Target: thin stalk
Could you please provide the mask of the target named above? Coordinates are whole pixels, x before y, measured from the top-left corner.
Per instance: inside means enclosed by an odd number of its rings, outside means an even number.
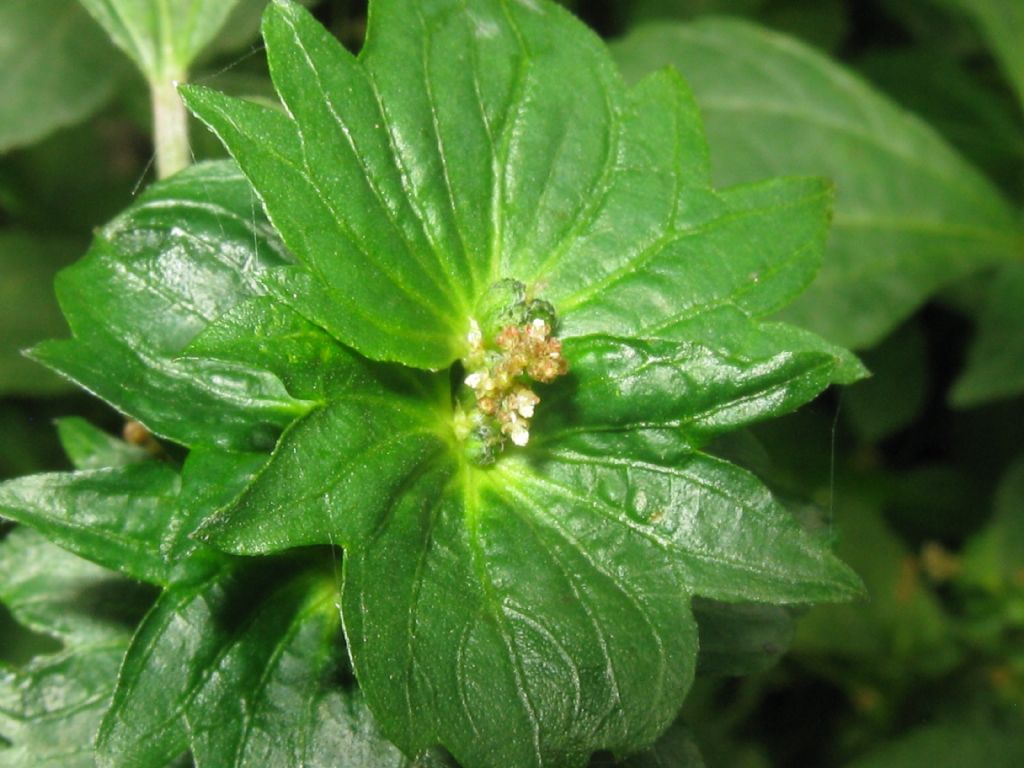
[[[169,77],[150,82],[157,177],[163,179],[188,166],[191,158],[188,130],[187,111],[177,91],[177,84],[185,79]]]

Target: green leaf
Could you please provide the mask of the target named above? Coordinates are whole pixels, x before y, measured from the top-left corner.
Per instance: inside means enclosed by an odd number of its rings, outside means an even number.
[[[0,93],[5,94],[0,104],[0,153],[35,142],[58,128],[79,122],[97,110],[112,96],[119,76],[115,54],[102,32],[83,10],[77,0],[7,0],[0,9],[0,60],[6,64],[0,69]]]
[[[899,329],[873,349],[863,355],[865,363],[872,371],[873,377],[844,391],[842,397],[842,409],[852,429],[863,442],[875,443],[913,425],[925,406],[928,393],[929,377],[926,341],[921,323],[912,322]]]
[[[1016,92],[1020,105],[1024,108],[1024,51],[1021,46],[1020,41],[1024,35],[1024,6],[1015,0],[953,0],[954,4],[960,7],[975,19],[1001,65],[1010,84]]]
[[[1005,473],[998,486],[992,518],[984,528],[970,539],[965,548],[963,558],[965,581],[978,584],[996,593],[1006,585],[1024,583],[1024,517],[1020,514],[1024,505],[1024,458],[1018,458]]]
[[[206,582],[167,591],[140,627],[122,669],[114,699],[97,742],[101,765],[162,765],[189,747],[199,768],[292,765],[382,766],[407,766],[399,751],[381,737],[358,691],[352,687],[340,633],[337,596],[329,554],[306,552],[290,561],[266,562],[241,568],[228,568]]]
[[[0,486],[0,513],[13,520],[31,525],[57,544],[106,567],[121,571],[130,577],[156,584],[166,584],[170,579],[170,566],[160,554],[160,541],[175,512],[175,502],[180,486],[178,473],[163,464],[147,463],[112,469],[33,475],[9,481]]]
[[[0,545],[0,598],[23,624],[61,639],[66,647],[57,653],[38,656],[18,669],[0,669],[0,766],[40,766],[44,768],[92,768],[95,764],[91,744],[109,699],[131,630],[148,595],[139,592],[137,587],[46,542],[38,533],[22,528],[10,533]]]
[[[1014,258],[1021,248],[1022,232],[1007,205],[985,179],[924,124],[905,113],[836,64],[796,42],[737,21],[703,20],[687,25],[652,25],[636,31],[615,47],[616,58],[632,80],[661,65],[674,64],[693,87],[707,123],[717,181],[728,183],[746,182],[777,173],[819,173],[835,179],[838,192],[828,259],[814,284],[783,316],[840,344],[859,347],[873,345],[938,288],[991,263]]]
[[[0,286],[0,392],[7,394],[46,394],[66,389],[65,383],[22,355],[23,349],[61,331],[63,327],[60,312],[53,298],[52,280],[58,269],[68,264],[77,253],[78,244],[73,240],[8,230],[0,232],[0,273],[4,274]]]
[[[91,768],[94,764],[92,739],[111,691],[128,638],[123,637],[36,659],[25,668],[14,671],[0,671],[0,733],[13,744],[8,748],[0,748],[0,766],[15,768],[29,765],[41,768]]]
[[[793,617],[787,608],[750,603],[730,604],[700,599],[694,603],[694,613],[699,625],[700,652],[697,670],[698,675],[721,676],[743,676],[763,672],[771,668],[788,649],[793,636],[795,625]]]
[[[784,179],[725,190],[714,205],[695,214],[700,220],[692,225],[681,225],[679,211],[670,212],[668,222],[676,221],[674,228],[661,221],[653,233],[626,229],[624,240],[613,253],[603,253],[599,266],[591,263],[595,256],[582,246],[567,253],[554,274],[537,278],[550,282],[546,294],[565,316],[561,333],[568,336],[599,331],[627,334],[674,335],[669,329],[675,324],[716,306],[731,303],[758,318],[778,311],[811,282],[819,266],[827,230],[831,198],[831,186],[819,179]],[[632,207],[638,204],[634,189],[623,190]],[[678,192],[686,201],[688,189]]]
[[[82,4],[103,27],[115,44],[131,57],[149,81],[182,78],[195,58],[216,35],[239,0],[82,0]]]
[[[969,350],[965,368],[953,386],[950,396],[953,403],[962,407],[975,406],[990,400],[1014,396],[1024,391],[1024,265],[1010,265],[999,270],[991,281],[978,321],[976,335]]]
[[[676,721],[662,736],[654,746],[630,758],[622,763],[622,768],[704,768],[705,765],[690,729],[680,721]]]
[[[664,71],[627,90],[591,34],[550,4],[427,0],[413,5],[377,0],[362,55],[354,59],[294,3],[275,2],[266,13],[264,31],[272,73],[286,113],[190,87],[185,99],[228,145],[298,262],[260,276],[270,295],[237,302],[195,336],[182,355],[271,377],[312,408],[285,429],[269,461],[237,498],[206,519],[196,536],[232,553],[253,555],[318,544],[345,546],[343,613],[355,673],[384,733],[410,755],[440,744],[465,764],[487,766],[581,766],[596,749],[626,754],[649,746],[674,719],[695,671],[697,647],[691,597],[783,603],[849,599],[860,592],[859,580],[788,515],[752,475],[694,450],[717,433],[797,407],[831,383],[864,375],[855,358],[807,332],[761,319],[778,311],[814,278],[824,246],[832,189],[821,180],[796,178],[713,191],[697,108],[677,75]],[[507,449],[489,469],[474,465],[469,374],[472,318],[491,335],[495,297],[511,285],[552,304],[572,376],[537,390],[542,402],[530,446]],[[165,753],[183,742],[169,735]],[[140,731],[132,744],[153,742]]]
[[[370,543],[345,551],[343,611],[356,674],[384,733],[409,753],[440,741],[465,765],[582,765],[596,746],[626,753],[651,742],[672,720],[692,677],[697,630],[678,584],[659,560],[618,574],[615,566],[651,554],[642,537],[616,532],[613,526],[591,518],[578,507],[560,507],[540,518],[531,500],[505,492],[509,481],[480,478],[476,487],[452,487],[444,470],[435,469],[414,480],[413,492],[402,497]]]
[[[938,130],[971,161],[1008,191],[1018,196],[1022,189],[1022,180],[1017,170],[1024,161],[1024,127],[1011,94],[1005,93],[966,65],[926,47],[877,50],[857,60],[857,68],[900,104],[913,111]]]
[[[826,229],[830,190],[819,180],[794,180],[713,193],[708,185],[706,152],[695,106],[678,77],[662,72],[627,92],[588,33],[553,9],[502,8],[486,3],[479,10],[450,13],[445,3],[427,3],[413,15],[384,1],[376,5],[363,55],[356,60],[296,5],[282,2],[270,7],[263,25],[273,77],[290,115],[193,87],[184,92],[188,105],[219,134],[259,191],[273,221],[305,269],[277,270],[271,291],[301,314],[368,357],[440,369],[465,353],[469,315],[488,287],[504,276],[541,288],[560,310],[565,336],[596,331],[631,333],[685,316],[693,303],[732,302],[758,316],[780,308],[813,278]],[[700,269],[703,262],[717,263],[728,252],[730,269]],[[443,64],[460,58],[469,47],[470,67]],[[643,319],[632,308],[640,292],[645,293]],[[423,57],[406,55],[415,38]],[[768,247],[752,247],[754,231]]]
[[[855,492],[848,492],[838,497],[844,501],[836,510],[836,519],[842,531],[838,552],[864,579],[871,602],[857,605],[815,607],[798,621],[793,647],[794,651],[812,658],[825,656],[859,664],[871,679],[882,685],[906,678],[910,669],[933,675],[946,670],[956,662],[958,650],[955,646],[948,617],[934,593],[913,566],[912,555],[884,520],[878,509]]]
[[[117,467],[144,462],[152,458],[151,454],[144,449],[114,437],[94,426],[84,419],[76,417],[68,417],[57,420],[56,424],[61,444],[75,468],[81,470],[91,470]]]
[[[75,472],[34,475],[12,480],[0,485],[0,514],[31,526],[51,540],[85,558],[139,580],[163,586],[200,579],[222,566],[224,557],[192,539],[193,532],[210,513],[235,498],[267,460],[264,454],[232,453],[199,450],[190,454],[180,475],[166,463],[156,461]],[[96,464],[108,449],[92,455],[87,463]]]
[[[1018,728],[1000,728],[988,723],[970,723],[948,722],[915,728],[896,739],[873,750],[863,757],[851,763],[849,768],[913,768],[924,765],[936,768],[958,768],[969,765],[986,766],[993,768],[1014,768],[1024,761],[1024,741]]]
[[[100,643],[113,637],[127,638],[151,598],[149,591],[129,582],[106,569],[82,559],[48,542],[40,533],[21,526],[8,534],[0,545],[0,600],[23,626],[59,639],[67,645]]]
[[[281,245],[257,211],[257,203],[246,181],[230,163],[211,163],[194,167],[150,189],[130,208],[100,232],[86,258],[58,275],[57,295],[75,337],[70,340],[45,342],[33,348],[32,355],[141,422],[154,433],[187,445],[213,445],[244,450],[270,447],[278,432],[310,406],[289,396],[278,378],[268,374],[254,375],[241,367],[181,359],[181,353],[211,320],[244,299],[263,293],[261,278],[268,268],[287,261]]]
[[[566,340],[564,352],[573,362],[572,375],[543,392],[544,407],[535,423],[539,442],[569,445],[585,453],[629,455],[636,458],[650,454],[655,461],[667,462],[674,453],[691,451],[722,433],[787,412],[810,400],[836,378],[837,365],[843,365],[843,358],[812,341],[801,350],[798,338],[761,329],[736,309],[724,307],[675,326],[671,334],[686,341],[624,339],[605,336],[582,336]]]
[[[136,185],[147,169],[148,156],[125,152],[125,131],[132,131],[128,124],[120,122],[113,113],[98,115],[82,124],[63,129],[28,148],[0,156],[0,195],[10,231],[34,232],[37,239],[48,242],[60,235],[75,239],[75,255],[79,255],[98,222],[107,221],[132,202]],[[52,297],[52,272],[46,279]]]
[[[347,546],[344,595],[347,632],[358,676],[386,734],[410,752],[440,741],[468,764],[577,764],[596,746],[628,752],[648,741],[672,719],[692,673],[696,629],[682,595],[696,593],[730,599],[799,601],[845,597],[857,591],[857,580],[817,547],[747,474],[722,462],[697,456],[679,470],[554,454],[541,456],[543,471],[507,458],[490,474],[453,483],[449,469],[436,461],[381,490],[391,460],[366,461],[377,452],[355,443],[353,469],[332,451],[333,486],[325,492],[317,480],[307,498],[284,497],[293,468],[273,462],[215,529],[217,544],[251,552],[333,538]],[[301,449],[286,438],[279,452],[307,459],[305,471],[315,478],[321,470],[307,461],[321,451],[308,442],[323,433],[313,432]],[[599,712],[616,712],[597,732],[585,730]],[[509,743],[495,758],[479,751]],[[610,675],[586,673],[591,667],[613,670]],[[395,678],[397,659],[409,672]],[[593,489],[587,498],[572,489]],[[533,664],[551,666],[543,674]]]

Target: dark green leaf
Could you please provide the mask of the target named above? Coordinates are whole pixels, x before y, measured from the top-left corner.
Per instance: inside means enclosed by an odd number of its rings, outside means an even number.
[[[0,543],[0,598],[24,625],[60,638],[66,647],[55,654],[38,656],[18,669],[0,669],[0,767],[91,768],[95,765],[92,743],[102,715],[108,703],[140,603],[147,598],[137,588],[105,570],[62,551],[29,529],[18,529]]]
[[[838,496],[843,502],[836,510],[836,518],[842,530],[838,551],[863,576],[871,601],[856,605],[815,607],[797,623],[794,651],[812,657],[828,656],[860,664],[871,678],[884,684],[894,679],[904,679],[912,669],[934,674],[955,663],[957,654],[947,614],[943,612],[937,598],[915,567],[909,551],[883,519],[877,508],[849,492]]]
[[[23,626],[59,639],[69,646],[99,643],[113,637],[127,637],[151,596],[148,592],[101,567],[75,556],[46,541],[40,533],[23,527],[10,533],[0,544],[0,600]]]
[[[212,163],[193,168],[150,189],[135,205],[100,232],[87,257],[58,276],[57,293],[75,337],[71,340],[46,342],[34,348],[32,355],[139,420],[157,434],[190,445],[214,445],[242,449],[269,447],[277,432],[310,406],[289,396],[278,378],[268,374],[254,374],[243,367],[180,358],[183,349],[211,320],[241,300],[262,293],[260,280],[267,267],[284,263],[286,257],[271,230],[257,212],[258,205],[247,183],[229,163]]]
[[[672,62],[692,84],[707,122],[717,180],[734,184],[778,173],[820,173],[836,180],[838,192],[829,256],[815,284],[783,316],[848,346],[871,346],[939,287],[991,263],[1013,258],[1021,247],[1022,233],[1009,208],[989,183],[921,122],[904,113],[840,67],[798,43],[737,21],[703,20],[692,24],[650,26],[637,31],[615,48],[619,62],[632,79]]]
[[[653,747],[630,758],[622,763],[622,768],[704,768],[705,764],[690,729],[681,722],[677,722],[668,729]]]
[[[228,569],[202,584],[168,590],[140,628],[125,663],[111,709],[99,736],[99,753],[102,765],[160,765],[190,747],[198,768],[286,766],[398,767],[408,765],[396,748],[382,739],[359,693],[345,679],[349,674],[341,638],[336,586],[328,552],[306,552],[288,562],[265,562],[239,569]]]
[[[729,604],[706,600],[694,601],[694,614],[698,622],[700,647],[697,670],[699,675],[720,676],[741,676],[759,673],[771,668],[788,649],[794,633],[794,618],[786,607],[754,604]]]
[[[878,442],[911,425],[918,417],[925,403],[928,392],[929,377],[927,353],[922,325],[912,322],[899,329],[875,348],[863,355],[865,363],[872,372],[872,378],[855,385],[842,393],[842,410],[853,430],[861,440],[871,443]]]
[[[132,202],[135,188],[146,169],[149,157],[145,148],[136,146],[139,136],[129,121],[107,112],[83,124],[61,130],[29,148],[0,156],[0,204],[12,229],[35,233],[37,238],[47,242],[62,234],[74,239],[74,255],[80,255],[98,223],[107,221]],[[52,272],[47,278],[47,288],[52,298]]]
[[[176,511],[176,499],[180,486],[178,474],[168,466],[158,463],[147,463],[112,469],[34,475],[9,481],[0,486],[0,513],[9,518],[32,526],[54,542],[88,559],[137,579],[157,584],[166,584],[170,578],[170,566],[160,554],[160,542]]]
[[[217,660],[207,681],[185,708],[192,752],[198,768],[230,766],[335,766],[339,768],[398,768],[406,764],[399,750],[381,736],[353,680],[345,687],[344,676],[351,676],[340,633],[337,588],[330,574],[313,570],[275,587],[249,621],[244,636],[231,643]]]
[[[1020,105],[1024,109],[1024,50],[1020,42],[1024,35],[1024,6],[1017,0],[953,0],[955,4],[974,17],[1004,70],[1007,79],[1017,94]]]
[[[1011,464],[997,490],[993,515],[987,525],[967,543],[964,553],[964,579],[995,592],[999,591],[1007,584],[1024,584],[1024,515],[1020,514],[1024,506],[1024,457]]]
[[[955,383],[950,395],[953,403],[959,406],[974,406],[989,400],[1014,396],[1024,391],[1024,264],[1007,266],[998,271],[991,283],[979,316],[976,336],[969,351],[965,369]]]
[[[74,240],[7,230],[0,232],[0,306],[0,394],[43,394],[66,389],[67,384],[22,355],[23,349],[61,331],[63,327],[59,310],[53,297],[52,280],[57,271],[77,255],[78,245]]]
[[[68,457],[77,470],[91,470],[118,467],[142,462],[152,458],[151,454],[144,449],[114,437],[94,426],[84,419],[76,417],[69,417],[58,420],[56,425],[61,443]]]
[[[849,764],[851,768],[917,768],[922,765],[934,768],[961,768],[965,766],[985,766],[989,768],[1017,768],[1024,760],[1024,742],[1019,729],[1001,729],[989,724],[952,722],[919,727],[911,730],[901,737],[874,750],[864,757]]]
[[[902,49],[877,51],[857,60],[857,68],[899,103],[917,114],[938,130],[969,159],[1004,188],[1017,193],[1024,191],[1024,182],[1017,170],[1024,161],[1024,127],[1011,94],[1005,94],[966,65],[961,65],[949,55],[927,48],[907,47]]]
[[[0,9],[0,92],[4,95],[0,103],[0,152],[36,141],[58,128],[76,123],[90,115],[113,95],[119,72],[116,66],[116,53],[76,0],[7,0]]]
[[[264,454],[241,454],[199,450],[189,456],[181,475],[164,462],[129,463],[123,467],[27,476],[0,485],[0,513],[12,519],[33,526],[51,540],[85,558],[143,581],[161,585],[198,579],[221,566],[224,558],[192,539],[193,532],[212,511],[235,499],[267,459]]]

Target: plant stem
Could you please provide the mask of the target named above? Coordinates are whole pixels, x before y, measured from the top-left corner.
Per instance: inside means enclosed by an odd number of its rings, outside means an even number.
[[[154,139],[157,177],[163,179],[190,165],[190,149],[188,131],[187,112],[177,90],[178,83],[184,81],[184,76],[179,78],[171,77],[151,81],[150,86],[152,106]]]

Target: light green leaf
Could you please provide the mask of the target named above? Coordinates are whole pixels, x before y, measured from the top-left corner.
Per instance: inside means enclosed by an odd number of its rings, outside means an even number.
[[[151,81],[183,78],[194,59],[216,35],[239,0],[81,0],[82,4],[103,27],[114,42],[131,57],[142,72]]]
[[[938,288],[987,265],[1017,257],[1024,237],[1008,206],[988,182],[924,124],[905,113],[842,68],[799,43],[737,21],[703,20],[687,25],[655,25],[637,30],[615,48],[617,59],[631,80],[671,62],[693,87],[707,123],[716,180],[736,184],[779,173],[823,174],[836,180],[838,197],[826,265],[810,290],[783,313],[786,318],[847,346],[871,346]]]
[[[4,96],[0,103],[0,152],[35,142],[58,128],[76,123],[89,116],[113,95],[118,78],[117,56],[101,31],[83,10],[77,0],[6,0],[0,8],[0,89]]]
[[[76,417],[66,417],[58,420],[56,424],[60,441],[68,457],[77,470],[91,470],[125,466],[142,462],[152,458],[151,454],[139,446],[130,444],[99,429],[83,419]]]
[[[99,720],[109,698],[128,639],[126,635],[118,638],[60,653],[37,658],[26,667],[18,670],[0,670],[0,733],[13,744],[8,748],[0,747],[0,765],[4,768],[91,768],[95,765],[92,744]]]
[[[950,396],[954,404],[963,407],[978,405],[990,400],[1014,396],[1024,391],[1024,263],[1005,267],[998,271],[991,282],[979,316],[976,335],[969,350],[965,368],[953,386]]]
[[[27,232],[5,230],[0,233],[0,350],[0,392],[7,394],[44,394],[66,390],[67,384],[22,355],[23,349],[61,331],[63,327],[60,312],[53,297],[52,283],[54,275],[77,255],[78,243],[70,239],[32,234]]]
[[[242,449],[269,447],[279,431],[310,406],[289,396],[279,379],[269,374],[254,375],[243,367],[180,358],[185,347],[213,319],[239,301],[264,292],[259,281],[268,267],[286,263],[283,249],[261,215],[248,184],[228,162],[200,165],[151,188],[139,201],[100,232],[86,258],[58,275],[58,299],[75,336],[71,340],[43,342],[32,350],[33,357],[54,368],[144,424],[154,433],[188,445],[213,445]]]

